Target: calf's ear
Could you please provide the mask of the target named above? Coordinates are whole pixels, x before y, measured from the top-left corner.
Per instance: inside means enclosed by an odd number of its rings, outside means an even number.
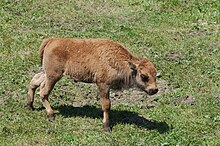
[[[136,65],[130,61],[128,61],[129,65],[130,68],[134,71],[138,70],[136,69]]]

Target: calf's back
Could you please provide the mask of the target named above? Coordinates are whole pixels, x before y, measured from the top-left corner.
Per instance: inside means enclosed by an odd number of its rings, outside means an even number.
[[[64,39],[55,38],[46,40],[41,44],[45,44],[41,48],[43,64],[46,74],[56,74],[57,72],[61,72],[66,75],[70,75],[74,80],[79,81],[92,83],[101,82],[106,82],[106,81],[110,83],[116,80],[125,80],[123,79],[128,78],[131,71],[128,64],[128,60],[138,60],[134,56],[129,53],[124,47],[117,43],[109,40],[99,39],[70,39],[68,38]]]

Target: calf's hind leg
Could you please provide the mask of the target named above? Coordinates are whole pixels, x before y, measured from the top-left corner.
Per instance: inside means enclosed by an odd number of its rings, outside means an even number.
[[[42,84],[45,79],[45,74],[43,72],[39,72],[41,73],[37,73],[36,76],[35,74],[31,81],[28,89],[27,104],[27,106],[28,108],[33,110],[34,109],[33,105],[34,99],[34,95],[37,88]]]
[[[44,82],[40,88],[40,96],[42,100],[43,106],[45,107],[47,114],[48,117],[50,121],[53,121],[54,119],[54,114],[52,109],[48,100],[49,95],[57,81],[61,78],[61,75],[53,76],[47,76],[46,74],[45,80],[45,84]]]

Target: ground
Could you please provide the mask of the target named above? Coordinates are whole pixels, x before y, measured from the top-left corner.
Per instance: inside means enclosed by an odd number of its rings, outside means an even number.
[[[122,104],[127,105],[135,105],[144,106],[150,108],[156,106],[157,100],[157,96],[162,95],[165,93],[174,92],[175,92],[175,90],[167,81],[160,79],[157,81],[159,91],[157,94],[157,95],[150,96],[145,93],[145,92],[135,88],[126,89],[117,91],[113,90],[110,93],[110,98],[113,105],[118,105]],[[89,105],[99,102],[98,89],[97,91],[96,85],[90,85],[83,83],[77,83],[76,86],[87,88],[87,90],[83,91],[81,91],[84,97],[87,97],[85,98],[77,97],[73,99],[72,103],[74,106],[78,106]],[[94,97],[96,97],[95,99],[94,101]]]
[[[220,1],[216,0],[191,1],[173,0],[168,1],[160,0],[151,1],[139,0],[62,0],[43,0],[39,1],[33,0],[28,1],[22,0],[1,0],[0,5],[0,78],[0,139],[1,145],[111,145],[220,145],[220,90],[219,86],[220,74]],[[49,37],[72,38],[103,38],[113,40],[123,45],[136,56],[146,56],[154,63],[160,75],[158,81],[160,92],[154,96],[148,96],[144,93],[134,89],[111,92],[112,106],[110,116],[112,132],[108,133],[104,132],[102,126],[102,112],[96,86],[91,84],[75,83],[67,77],[62,78],[56,85],[50,96],[50,102],[56,114],[56,119],[53,123],[48,121],[40,100],[38,90],[34,105],[37,109],[31,112],[25,108],[28,85],[33,75],[40,71],[40,61],[38,49],[42,40]]]

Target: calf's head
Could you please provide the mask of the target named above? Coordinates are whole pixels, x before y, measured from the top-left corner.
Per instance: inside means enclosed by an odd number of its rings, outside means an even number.
[[[142,89],[144,91],[149,95],[153,95],[157,93],[158,91],[158,90],[156,82],[156,73],[157,75],[156,69],[152,63],[148,60],[145,58],[143,58],[139,60],[141,61],[134,61],[136,62],[129,61],[129,65],[132,71],[132,75],[135,82],[138,88]]]

